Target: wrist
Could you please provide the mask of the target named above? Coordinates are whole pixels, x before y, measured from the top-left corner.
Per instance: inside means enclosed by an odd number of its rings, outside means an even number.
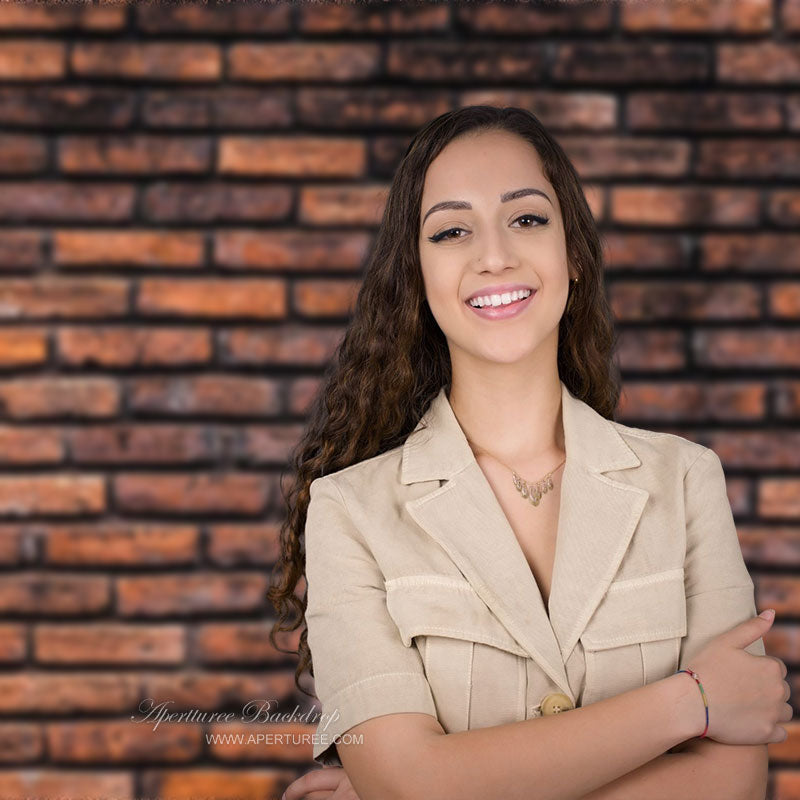
[[[662,680],[668,696],[668,702],[673,712],[671,720],[671,729],[676,737],[676,744],[702,735],[706,727],[706,707],[698,685],[688,673],[675,673]]]

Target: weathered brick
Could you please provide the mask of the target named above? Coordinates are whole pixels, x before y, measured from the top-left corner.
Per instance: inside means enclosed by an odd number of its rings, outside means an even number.
[[[30,671],[25,674],[13,673],[0,674],[0,712],[7,714],[22,714],[49,713],[59,715],[87,712],[103,714],[128,711],[140,701],[140,677],[133,673],[103,673],[96,671],[81,673],[76,672],[60,673],[49,671]],[[52,626],[44,625],[34,633],[37,638],[42,638],[50,630],[57,638],[68,626]]]
[[[319,177],[358,177],[366,170],[366,151],[364,142],[353,138],[340,138],[304,136],[300,137],[254,136],[224,136],[219,138],[218,171],[226,174],[257,175],[283,177]]]
[[[155,80],[204,81],[220,79],[222,72],[222,59],[219,47],[213,44],[200,44],[177,42],[103,42],[83,41],[75,44],[71,52],[70,63],[71,69],[78,75],[86,77],[101,77],[132,81]]]
[[[83,278],[67,279],[49,276],[43,278],[38,276],[30,279],[0,279],[0,319],[33,318],[93,317],[126,314],[128,307],[128,283],[122,280],[107,278]]]
[[[692,334],[692,349],[695,362],[702,366],[718,368],[759,369],[800,366],[800,331],[785,330],[777,328],[739,329],[714,329],[695,330]]]
[[[744,234],[705,234],[700,239],[698,248],[701,266],[705,270],[768,271],[800,271],[800,234],[788,234],[768,232],[756,232]]]
[[[207,550],[209,560],[221,566],[243,566],[253,564],[270,564],[275,562],[279,555],[279,544],[278,537],[280,525],[276,522],[267,524],[222,524],[209,526]]]
[[[344,333],[343,326],[303,326],[291,323],[287,323],[279,328],[258,328],[246,327],[224,328],[217,332],[217,343],[221,362],[227,364],[294,364],[310,366],[323,366],[332,356]]]
[[[202,266],[204,259],[204,248],[203,233],[196,232],[130,230],[61,230],[55,232],[53,242],[53,257],[55,262],[62,266],[97,264],[110,264],[148,267],[152,266],[191,267]]]
[[[233,573],[196,572],[191,574],[176,574],[156,576],[119,578],[116,584],[117,606],[118,612],[122,617],[137,616],[153,617],[207,613],[242,613],[260,611],[264,609],[267,578],[263,572],[240,572]]]
[[[47,358],[48,335],[45,329],[25,328],[23,329],[0,329],[0,365],[7,366],[14,366],[42,364]]]
[[[181,625],[137,625],[115,622],[104,622],[92,624],[38,624],[34,630],[33,641],[35,660],[41,664],[130,665],[176,665],[182,663],[186,654],[186,633]],[[102,711],[115,710],[113,706]]]
[[[0,43],[0,80],[21,80],[30,81],[63,78],[66,70],[66,45],[62,42],[30,39],[32,40],[5,40]]]
[[[380,48],[378,44],[366,43],[293,42],[289,43],[235,43],[228,49],[228,75],[235,80],[282,81],[332,81],[369,80],[377,77],[380,65]]]
[[[800,142],[797,137],[778,139],[706,139],[698,143],[696,174],[703,177],[768,178],[778,178],[782,179],[800,176]]]
[[[289,269],[294,271],[317,270],[325,268],[359,270],[367,257],[370,241],[367,234],[357,232],[295,231],[254,232],[253,231],[222,231],[215,236],[214,261],[224,267],[266,269]]]
[[[716,68],[718,79],[730,83],[750,83],[771,84],[796,83],[800,78],[800,44],[763,41],[762,42],[742,44],[720,44],[716,51]]]
[[[66,453],[61,430],[58,426],[46,427],[37,424],[27,428],[16,424],[12,426],[0,426],[0,463],[9,464],[37,464],[42,465],[58,463],[64,461]]]
[[[65,173],[141,174],[176,173],[204,173],[210,169],[213,141],[207,137],[195,136],[189,137],[154,135],[118,136],[81,136],[62,136],[57,143],[57,156],[58,168]]]
[[[74,366],[91,366],[120,367],[162,365],[192,365],[208,363],[212,357],[212,332],[207,328],[198,327],[126,326],[73,326],[63,325],[56,333],[56,346],[59,362]],[[0,331],[0,363],[2,363],[5,348],[3,335]]]
[[[319,225],[366,225],[377,226],[380,222],[383,214],[388,188],[382,184],[377,185],[355,186],[344,184],[340,186],[321,185],[317,186],[306,186],[301,189],[298,210],[298,217],[301,222]]]
[[[39,231],[22,229],[14,230],[0,230],[0,269],[24,269],[44,266],[44,244],[45,238],[43,233]],[[8,185],[4,183],[4,191]],[[0,193],[1,199],[4,193]]]
[[[654,31],[674,33],[770,33],[773,23],[773,5],[771,0],[694,0],[690,2],[666,3],[633,3],[620,5],[620,22],[623,30],[634,33]]]
[[[159,423],[147,424],[139,422],[96,426],[78,426],[64,433],[64,440],[68,443],[71,459],[78,464],[180,464],[203,463],[220,458],[222,449],[221,437],[216,430],[202,425],[190,426],[186,425],[178,426]]]
[[[342,4],[298,4],[297,9],[297,27],[301,32],[311,34],[327,34],[342,33],[368,35],[376,35],[390,33],[432,33],[445,30],[450,18],[450,9],[445,5],[426,5],[398,4],[385,7],[364,3]]]
[[[18,419],[57,417],[107,417],[116,414],[120,407],[120,392],[116,381],[112,378],[100,377],[45,376],[39,377],[34,376],[7,380],[0,384],[0,404],[6,416]]]
[[[233,318],[239,319],[250,317],[263,319],[284,317],[287,310],[287,289],[285,281],[280,278],[264,278],[257,280],[230,279],[218,280],[187,280],[149,279],[141,281],[137,298],[137,311],[149,315],[160,314],[164,315]],[[0,283],[0,299],[2,296],[2,283]]]
[[[194,631],[192,647],[194,657],[198,662],[207,664],[228,663],[266,664],[286,661],[286,654],[272,645],[269,636],[272,625],[265,622],[252,623],[244,622],[233,622],[229,623],[206,623],[198,626]],[[297,649],[299,638],[299,630],[292,632],[281,632],[276,635],[277,642],[283,650]]]
[[[265,475],[242,472],[194,473],[187,474],[139,473],[117,474],[112,477],[113,484],[114,504],[119,510],[134,513],[157,512],[165,514],[221,514],[242,515],[262,513],[266,508],[274,487]],[[3,483],[0,478],[0,510],[2,510]]]
[[[0,611],[15,614],[56,616],[60,615],[95,614],[109,611],[111,598],[109,577],[103,576],[88,576],[84,574],[46,573],[21,573],[0,575]],[[0,493],[5,493],[7,482],[0,483]]]
[[[293,307],[301,314],[307,317],[330,316],[345,316],[351,314],[354,307],[356,297],[361,284],[359,280],[320,279],[296,281],[293,288]]]
[[[287,33],[291,25],[291,6],[286,2],[264,3],[259,2],[232,4],[210,5],[198,3],[189,3],[174,5],[157,2],[148,2],[135,5],[136,27],[147,33],[195,33],[226,34],[237,33],[247,35],[259,33],[276,34]]]
[[[254,768],[250,770],[239,767],[231,768],[207,767],[200,769],[157,770],[149,769],[142,774],[142,784],[146,797],[170,798],[168,800],[196,800],[200,797],[205,798],[277,798],[297,776],[295,770]]]
[[[35,135],[2,133],[0,137],[0,174],[35,173],[45,170],[48,164],[47,143],[43,137]]]
[[[8,182],[3,184],[0,193],[0,220],[16,221],[20,220],[55,221],[69,220],[92,221],[122,221],[133,217],[135,198],[135,187],[129,184],[80,181],[72,183],[42,180],[33,182]]]
[[[126,17],[126,8],[122,5],[115,6],[111,3],[101,6],[96,6],[64,3],[55,5],[49,5],[32,2],[4,2],[0,22],[0,30],[18,30],[61,31],[71,29],[86,31],[105,32],[118,30],[124,26]]]

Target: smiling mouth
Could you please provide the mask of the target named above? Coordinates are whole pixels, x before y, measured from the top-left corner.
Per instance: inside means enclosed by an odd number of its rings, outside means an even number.
[[[472,298],[465,302],[473,308],[492,308],[512,305],[523,300],[532,294],[532,290],[515,290],[515,291],[498,294],[494,294]]]

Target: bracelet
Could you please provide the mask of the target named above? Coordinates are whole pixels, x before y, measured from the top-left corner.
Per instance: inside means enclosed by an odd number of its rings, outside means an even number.
[[[707,735],[709,721],[708,714],[708,702],[701,682],[697,673],[690,668],[677,670],[675,674],[678,674],[682,672],[686,673],[695,680],[700,690],[704,704],[706,719],[706,726],[699,738],[703,738]]]

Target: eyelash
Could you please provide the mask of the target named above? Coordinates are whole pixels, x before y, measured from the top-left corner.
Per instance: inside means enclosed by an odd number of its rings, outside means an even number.
[[[446,235],[452,232],[464,229],[457,227],[453,227],[433,236],[427,237],[430,242],[437,243],[443,239],[450,238]],[[518,217],[514,220],[515,222],[524,218],[531,218],[543,225],[547,224],[549,222],[549,218],[542,215],[524,214]],[[458,239],[463,237],[454,237]],[[533,228],[537,226],[529,226]]]

